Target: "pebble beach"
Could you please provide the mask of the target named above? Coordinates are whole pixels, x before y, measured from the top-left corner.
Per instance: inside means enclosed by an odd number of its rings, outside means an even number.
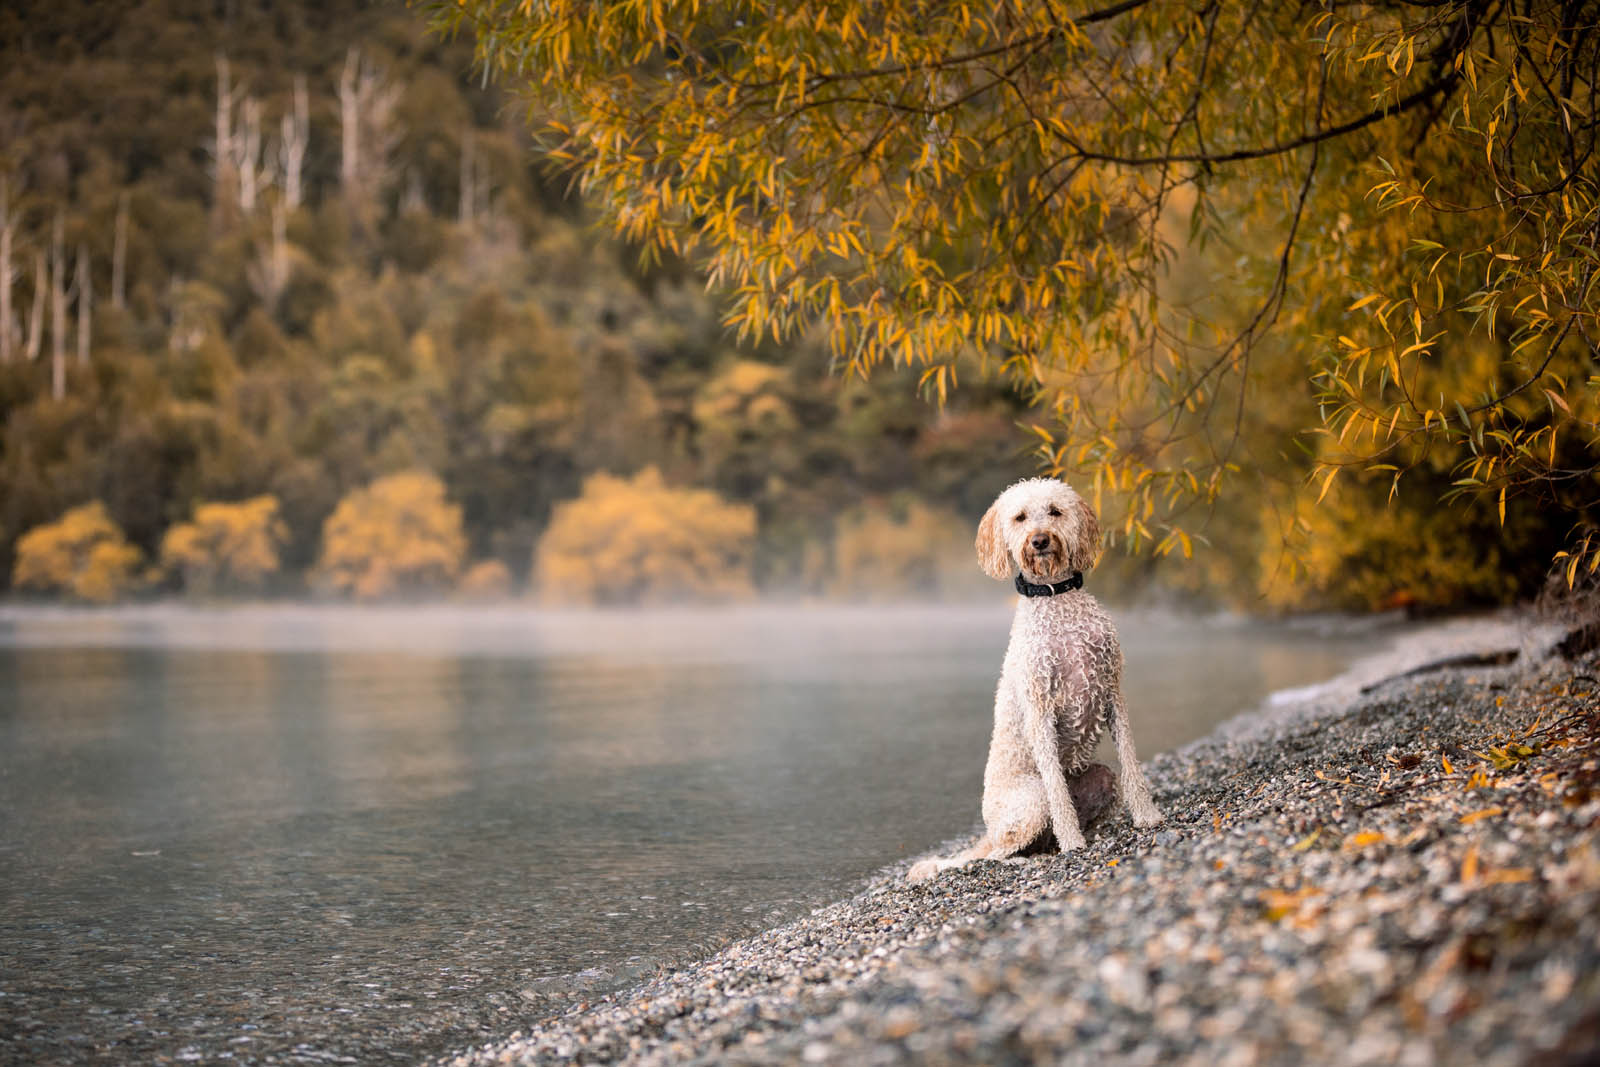
[[[495,1064],[841,1063],[1414,1064],[1573,1065],[1600,1060],[1600,654],[1589,631],[1504,617],[1431,627],[1325,685],[1290,694],[1146,765],[1164,825],[1138,831],[1120,810],[1089,830],[1085,849],[1003,863],[981,862],[911,886],[904,862],[880,871],[852,897],[714,954],[441,1061],[462,1067]]]

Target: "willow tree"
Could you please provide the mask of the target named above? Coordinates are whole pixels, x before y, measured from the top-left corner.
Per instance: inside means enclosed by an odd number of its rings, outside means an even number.
[[[1597,386],[1595,352],[1597,14],[1587,4],[1511,0],[1227,4],[1217,0],[1131,0],[1078,10],[1060,1],[875,0],[611,0],[462,0],[433,6],[439,28],[473,33],[484,68],[527,88],[534,117],[614,230],[654,253],[693,257],[730,295],[729,323],[746,339],[824,328],[841,367],[864,375],[884,363],[921,366],[923,386],[940,399],[971,374],[1003,376],[1032,399],[1042,462],[1122,501],[1119,528],[1128,539],[1188,551],[1193,521],[1244,461],[1241,430],[1261,376],[1291,372],[1305,382],[1316,440],[1304,465],[1313,497],[1353,466],[1399,484],[1415,466],[1447,457],[1458,493],[1482,496],[1494,507],[1559,504],[1572,524],[1570,572],[1600,564],[1600,542],[1584,502],[1595,495]]]

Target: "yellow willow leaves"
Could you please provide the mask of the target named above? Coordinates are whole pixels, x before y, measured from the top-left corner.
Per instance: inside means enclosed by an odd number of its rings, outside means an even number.
[[[1397,480],[1433,448],[1461,464],[1453,491],[1507,500],[1572,483],[1571,464],[1596,437],[1596,387],[1580,370],[1594,318],[1597,202],[1592,148],[1594,35],[1574,33],[1555,3],[1511,13],[1460,0],[1416,7],[1195,6],[1175,0],[1087,7],[807,0],[758,8],[736,0],[545,0],[535,5],[463,0],[432,5],[439,29],[471,31],[482,63],[526,89],[531,111],[612,228],[654,255],[690,255],[731,298],[727,324],[744,340],[791,338],[822,323],[839,365],[864,374],[885,363],[969,368],[1010,382],[1056,424],[1057,446],[1038,455],[1046,469],[1080,474],[1127,503],[1114,531],[1174,552],[1187,544],[1170,522],[1192,498],[1214,496],[1239,447],[1244,395],[1270,357],[1313,367],[1318,409],[1306,419],[1326,429],[1310,475],[1325,490],[1336,468],[1385,464]],[[922,385],[943,398],[957,379],[935,371]]]

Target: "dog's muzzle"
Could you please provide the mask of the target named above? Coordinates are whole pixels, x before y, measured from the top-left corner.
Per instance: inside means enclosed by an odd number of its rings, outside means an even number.
[[[1023,568],[1037,577],[1048,580],[1056,576],[1065,563],[1064,547],[1056,535],[1047,531],[1040,531],[1029,535],[1023,543],[1020,554]]]

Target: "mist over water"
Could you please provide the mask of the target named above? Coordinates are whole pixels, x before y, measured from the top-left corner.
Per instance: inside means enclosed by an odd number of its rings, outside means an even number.
[[[359,1057],[372,1039],[422,1055],[517,1027],[582,988],[613,983],[786,918],[838,894],[878,866],[925,850],[976,825],[993,690],[1009,628],[1010,598],[979,607],[793,608],[562,613],[520,609],[267,607],[203,610],[164,606],[100,612],[14,609],[0,615],[0,1012],[44,1058],[231,1052],[243,1060],[301,1044]],[[1324,679],[1382,640],[1375,632],[1317,633],[1236,620],[1192,620],[1121,613],[1129,707],[1141,755],[1176,747],[1276,690]]]

